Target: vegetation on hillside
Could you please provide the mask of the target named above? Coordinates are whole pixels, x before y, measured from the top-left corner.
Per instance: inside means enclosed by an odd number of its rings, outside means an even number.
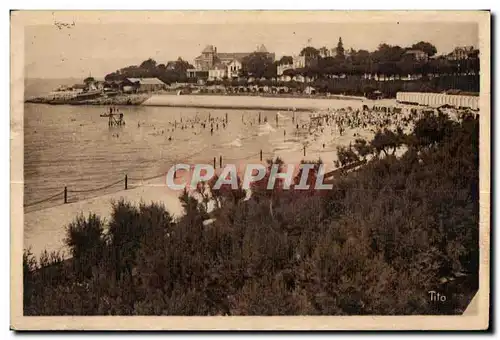
[[[106,81],[124,80],[126,78],[146,78],[155,77],[168,84],[176,82],[187,82],[187,70],[195,67],[193,65],[179,57],[176,61],[170,62],[166,65],[161,63],[159,65],[155,60],[150,58],[144,61],[139,65],[131,65],[120,69],[105,76]]]
[[[317,59],[317,62],[305,67],[286,70],[284,74],[292,76],[299,75],[325,79],[342,74],[352,76],[368,74],[399,78],[410,75],[424,75],[433,74],[438,75],[479,74],[479,50],[472,51],[467,59],[457,60],[449,60],[444,56],[435,57],[437,50],[431,43],[421,41],[408,47],[404,47],[383,43],[379,45],[377,49],[371,52],[362,49],[358,50],[350,49],[346,51],[340,38],[332,56],[326,47],[316,48],[309,45],[300,51],[299,55]],[[121,80],[127,77],[157,77],[167,83],[187,81],[186,70],[195,67],[179,57],[178,60],[170,62],[166,65],[157,62],[151,58],[144,61],[139,65],[131,65],[106,75],[106,80]],[[242,59],[241,77],[251,76],[257,78],[265,77],[269,80],[277,77],[277,66],[293,64],[293,56],[284,56],[279,60],[273,61],[268,54],[255,52]],[[417,50],[425,52],[431,59],[418,59],[408,52]]]
[[[224,187],[212,193],[218,203],[214,211],[208,212],[206,202],[200,202],[185,193],[180,198],[186,214],[176,221],[159,203],[135,205],[122,201],[114,202],[109,223],[94,215],[79,216],[67,228],[67,243],[73,259],[65,262],[58,254],[44,254],[38,260],[27,250],[23,258],[24,315],[268,315],[461,314],[478,287],[479,245],[479,191],[479,119],[466,115],[456,123],[443,114],[426,116],[418,121],[412,133],[404,134],[400,131],[381,131],[372,141],[358,140],[349,148],[339,150],[342,165],[348,165],[361,159],[369,159],[365,165],[356,170],[340,173],[333,181],[333,190],[282,190],[283,183],[278,181],[273,190],[263,190],[264,181],[254,184],[252,198],[245,201],[243,191]],[[436,303],[429,299],[431,289],[447,296],[446,303]],[[392,150],[402,146],[406,151],[398,158]],[[268,162],[281,164],[280,159]]]

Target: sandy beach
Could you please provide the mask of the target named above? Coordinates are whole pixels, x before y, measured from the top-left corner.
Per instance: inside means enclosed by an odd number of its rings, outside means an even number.
[[[63,242],[65,234],[65,228],[78,214],[82,213],[86,216],[91,212],[96,214],[109,221],[111,209],[111,202],[115,200],[124,199],[137,204],[142,201],[146,203],[155,202],[162,202],[168,211],[175,216],[180,216],[184,213],[177,195],[181,193],[170,189],[166,186],[164,177],[142,183],[133,183],[132,188],[72,203],[62,204],[44,209],[24,213],[25,234],[24,243],[26,247],[31,247],[32,251],[37,255],[45,249],[49,251],[60,250],[67,252]],[[369,130],[357,129],[347,129],[342,136],[332,127],[325,127],[322,133],[318,128],[310,133],[304,141],[306,148],[306,157],[302,146],[283,137],[280,132],[267,122],[260,125],[258,135],[262,137],[274,138],[276,146],[273,151],[264,153],[262,163],[266,163],[266,159],[280,157],[285,163],[298,165],[302,160],[315,161],[320,159],[324,162],[327,172],[334,169],[333,163],[337,158],[336,147],[347,145],[358,137],[369,138],[373,135]],[[236,164],[238,168],[249,163],[260,163],[259,155],[244,159],[226,159],[224,163]],[[236,139],[230,143],[234,150],[238,150],[247,141]],[[281,122],[291,121],[291,117],[279,113]]]
[[[179,192],[168,189],[168,187],[162,183],[165,180],[163,178],[146,183],[142,186],[73,203],[64,204],[40,210],[30,212],[24,214],[25,235],[25,247],[31,246],[31,251],[38,256],[45,249],[48,251],[68,251],[64,245],[65,227],[74,220],[77,215],[81,213],[86,217],[90,213],[94,213],[109,221],[111,211],[112,201],[116,201],[122,199],[138,204],[142,202],[146,203],[157,202],[163,203],[169,212],[176,217],[182,215],[183,211],[178,196]]]
[[[163,95],[160,94],[151,96],[140,105],[149,106],[191,107],[206,108],[235,109],[275,110],[288,110],[307,111],[324,110],[330,108],[339,108],[349,106],[353,108],[360,108],[364,105],[372,106],[375,105],[394,105],[395,99],[376,100],[378,101],[365,99],[360,97],[336,96],[331,99],[319,98],[306,98],[302,97],[293,98],[287,97],[251,96],[211,95]]]

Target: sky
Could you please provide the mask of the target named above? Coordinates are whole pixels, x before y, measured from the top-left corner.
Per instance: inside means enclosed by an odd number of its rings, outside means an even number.
[[[282,23],[261,23],[189,24],[131,23],[81,24],[77,22],[68,28],[58,28],[55,24],[31,25],[25,27],[25,48],[24,61],[26,78],[83,78],[91,75],[97,78],[102,78],[107,74],[129,65],[136,65],[149,58],[153,58],[159,63],[165,63],[180,57],[194,64],[194,59],[207,44],[215,45],[219,52],[253,52],[259,44],[264,44],[269,52],[275,52],[277,57],[298,54],[303,47],[308,46],[334,48],[341,36],[345,48],[375,50],[380,43],[384,43],[406,47],[420,41],[428,41],[435,45],[439,54],[449,53],[457,46],[471,45],[478,47],[479,42],[477,22],[459,22],[357,23]]]

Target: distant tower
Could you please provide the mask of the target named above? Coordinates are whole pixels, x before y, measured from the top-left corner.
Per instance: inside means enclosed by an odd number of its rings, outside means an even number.
[[[215,58],[217,51],[217,49],[212,45],[207,45],[203,51],[202,52],[202,58],[199,62],[198,68],[204,70],[208,70],[212,68],[215,62]]]
[[[257,45],[256,52],[261,53],[268,53],[268,52],[266,48],[262,43],[261,45]]]
[[[340,36],[339,39],[336,50],[336,57],[342,59],[346,58],[345,57],[345,53],[343,45],[342,39]]]

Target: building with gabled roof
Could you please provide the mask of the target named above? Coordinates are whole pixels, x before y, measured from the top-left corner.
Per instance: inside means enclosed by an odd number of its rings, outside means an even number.
[[[225,52],[218,52],[217,47],[212,45],[208,45],[204,48],[199,56],[195,58],[195,66],[196,70],[203,71],[207,71],[213,68],[217,64],[221,63],[228,64],[235,60],[241,63],[245,57],[255,52],[260,53],[264,53],[272,57],[273,62],[275,58],[275,53],[269,53],[266,48],[262,43],[255,51],[251,52],[235,52],[231,53]]]
[[[256,52],[261,53],[268,53],[267,49],[266,48],[262,43],[261,45],[257,47]]]
[[[136,91],[147,91],[145,92],[157,91],[165,88],[166,84],[164,82],[157,78],[126,78],[125,81],[125,85],[134,86]]]
[[[407,56],[411,57],[416,61],[427,61],[429,56],[428,55],[426,52],[419,50],[408,50],[405,52],[405,56]]]
[[[262,44],[257,46],[255,52],[218,52],[217,47],[212,45],[208,45],[204,48],[199,56],[195,58],[195,69],[186,70],[188,78],[193,78],[202,76],[207,74],[209,80],[217,79],[221,79],[226,77],[231,78],[237,78],[243,66],[243,59],[253,53],[264,53],[272,58],[273,62],[275,58],[275,53],[269,53],[264,45]]]
[[[219,63],[215,65],[208,71],[208,80],[220,80],[226,77],[227,77],[227,65],[223,63]]]

